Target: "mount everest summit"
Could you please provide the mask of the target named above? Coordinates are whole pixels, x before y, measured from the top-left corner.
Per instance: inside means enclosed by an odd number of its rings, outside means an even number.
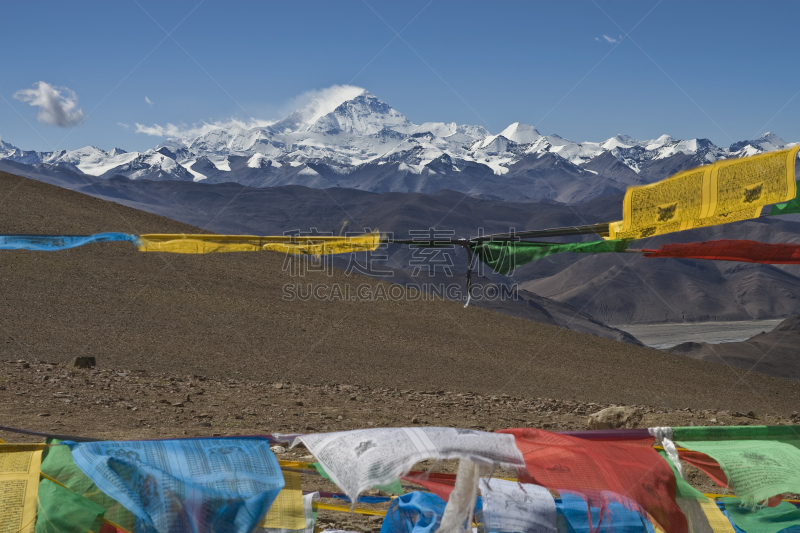
[[[641,141],[621,134],[602,142],[574,142],[555,135],[542,136],[534,127],[516,122],[495,136],[482,127],[432,122],[417,125],[368,91],[355,87],[340,87],[328,92],[336,95],[297,110],[278,122],[251,127],[240,123],[210,126],[194,137],[175,137],[146,152],[127,152],[117,148],[107,151],[94,147],[50,152],[24,151],[0,140],[0,160],[13,164],[15,173],[45,175],[68,172],[80,176],[99,178],[123,177],[135,180],[174,180],[210,183],[234,182],[255,187],[302,185],[315,188],[342,187],[377,192],[411,192],[434,193],[447,188],[473,196],[503,200],[575,203],[622,192],[629,186],[655,182],[677,172],[724,158],[747,156],[784,147],[787,143],[770,132],[755,140],[740,141],[727,148],[718,147],[706,139],[677,140],[665,135],[653,140]]]

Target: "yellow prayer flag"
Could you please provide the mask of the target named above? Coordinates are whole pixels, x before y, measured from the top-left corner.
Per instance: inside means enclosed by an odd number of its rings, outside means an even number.
[[[297,461],[293,461],[279,460],[279,466],[282,467],[300,469],[316,469],[312,463]]]
[[[709,525],[714,533],[735,533],[735,530],[730,521],[717,506],[716,502],[708,498],[699,502],[707,520]]]
[[[656,533],[666,533],[658,524],[658,523],[650,514],[645,512],[646,513],[646,517],[655,532]],[[696,533],[694,532],[689,532],[692,533]]]
[[[642,186],[628,188],[623,204],[623,221],[609,223],[609,239],[636,239],[673,232],[749,219],[758,217],[763,206],[790,200],[796,196],[795,161],[800,145],[790,149],[766,153],[744,158],[721,160],[712,164],[681,172],[660,182]]]
[[[365,251],[374,251],[381,244],[381,234],[377,232],[353,236],[265,236],[186,234],[147,234],[139,236],[137,245],[140,252],[162,252],[191,254],[256,251],[268,250],[301,255],[324,255]]]
[[[37,499],[42,451],[45,444],[0,444],[0,533],[33,533],[35,528],[35,522],[37,511]]]
[[[317,509],[322,510],[328,510],[337,511],[360,514],[372,516],[387,516],[387,510],[360,508],[352,508],[349,506],[326,504],[321,503],[317,505]]]
[[[306,528],[306,516],[301,485],[301,477],[300,473],[282,471],[285,483],[284,487],[280,492],[270,507],[265,517],[257,527],[272,529],[302,530]]]

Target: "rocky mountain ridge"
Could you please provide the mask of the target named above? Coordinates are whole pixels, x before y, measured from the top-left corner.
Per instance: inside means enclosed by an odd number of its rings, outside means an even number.
[[[36,166],[38,173],[56,172],[56,167],[103,179],[119,176],[131,179],[198,181],[209,183],[233,182],[258,187],[301,185],[317,188],[343,187],[375,192],[419,192],[432,194],[446,188],[477,197],[505,200],[540,201],[571,204],[622,192],[629,186],[653,182],[685,169],[726,158],[746,156],[782,148],[788,143],[770,132],[754,140],[744,140],[722,149],[706,139],[677,140],[665,134],[653,140],[639,140],[619,134],[603,142],[574,142],[557,135],[541,135],[535,127],[516,122],[494,136],[483,127],[429,121],[418,126],[381,99],[358,87],[328,88],[325,100],[315,101],[276,122],[251,127],[238,122],[209,126],[199,135],[168,138],[155,148],[142,152],[127,152],[117,147],[108,151],[95,147],[47,152],[26,151],[0,140],[0,160]],[[159,129],[137,125],[143,133]]]

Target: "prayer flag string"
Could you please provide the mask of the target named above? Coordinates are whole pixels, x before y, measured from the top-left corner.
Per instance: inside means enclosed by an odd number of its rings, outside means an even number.
[[[744,158],[723,160],[682,172],[656,183],[628,188],[623,203],[623,220],[616,222],[486,235],[468,238],[436,240],[398,240],[375,232],[355,236],[307,235],[264,236],[201,234],[147,234],[137,235],[110,232],[91,235],[0,235],[0,250],[58,251],[101,242],[132,242],[140,251],[192,254],[257,251],[274,251],[297,255],[326,255],[375,251],[381,244],[392,243],[428,247],[461,245],[469,251],[468,286],[472,269],[471,254],[500,274],[510,275],[517,267],[543,257],[564,252],[583,253],[638,252],[627,248],[632,240],[684,230],[721,224],[758,217],[765,205],[773,204],[768,216],[800,213],[800,206],[795,179],[795,162],[800,146]],[[657,250],[641,250],[646,257],[671,257],[773,263],[796,264],[800,259],[797,244],[767,244],[750,241],[719,240],[700,243],[663,245]],[[570,243],[533,242],[521,240],[538,237],[563,237],[596,234],[605,241]]]

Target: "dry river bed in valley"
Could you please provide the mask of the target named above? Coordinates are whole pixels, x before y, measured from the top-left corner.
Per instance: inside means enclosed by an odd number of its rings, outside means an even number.
[[[712,344],[736,342],[740,342],[750,338],[762,332],[770,332],[785,319],[769,319],[764,320],[713,322],[660,323],[652,324],[613,325],[615,327],[633,335],[645,345],[657,349],[666,349],[685,342],[706,342]]]
[[[588,415],[609,405],[544,398],[481,395],[449,392],[360,387],[343,384],[337,386],[263,382],[240,379],[213,379],[200,376],[178,376],[139,371],[99,369],[78,370],[62,365],[20,360],[0,362],[0,425],[58,434],[120,440],[199,436],[221,436],[336,431],[362,428],[419,425],[464,427],[488,431],[514,427],[534,427],[557,431],[586,429]],[[634,406],[642,413],[638,426],[777,424],[794,423],[795,418],[721,411],[667,410],[652,406]],[[320,526],[369,532],[380,529],[380,518],[332,511],[320,511]],[[303,489],[340,492],[335,486],[317,476],[303,475]],[[691,471],[689,480],[706,492],[720,491],[701,472]],[[280,460],[314,461],[301,446],[277,455]],[[455,463],[449,461],[436,464],[421,463],[415,469],[455,472]],[[2,431],[0,437],[9,442],[41,441],[36,437]],[[321,500],[327,503],[344,505],[341,500]],[[386,505],[362,506],[386,509]]]

